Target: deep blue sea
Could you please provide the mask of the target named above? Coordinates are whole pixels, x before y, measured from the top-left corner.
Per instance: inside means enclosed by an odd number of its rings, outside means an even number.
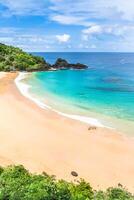
[[[43,101],[53,108],[62,112],[69,114],[78,115],[82,116],[95,118],[99,120],[103,125],[115,128],[120,131],[128,132],[132,134],[134,133],[134,53],[32,53],[35,55],[43,56],[47,62],[54,63],[56,59],[60,57],[65,59],[71,63],[75,63],[79,62],[85,64],[87,64],[89,68],[86,70],[65,70],[49,72],[38,72],[33,75],[29,76],[27,80],[26,80],[29,85],[31,85],[30,92],[42,101]]]

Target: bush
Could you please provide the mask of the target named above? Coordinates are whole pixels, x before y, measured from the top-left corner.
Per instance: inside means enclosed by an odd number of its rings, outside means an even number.
[[[110,188],[107,190],[107,194],[106,194],[108,198],[108,200],[130,200],[134,199],[134,195],[133,198],[130,193],[123,188],[121,187],[117,187],[119,188]]]
[[[38,175],[30,174],[24,167],[20,165],[21,166],[10,166],[6,168],[0,168],[0,200],[134,200],[134,196],[122,187],[112,188],[108,188],[105,192],[101,191],[97,191],[93,190],[89,183],[86,182],[82,179],[78,182],[76,184],[67,182],[68,181],[61,180],[57,181],[53,176],[50,176],[45,173],[41,174],[43,175]]]

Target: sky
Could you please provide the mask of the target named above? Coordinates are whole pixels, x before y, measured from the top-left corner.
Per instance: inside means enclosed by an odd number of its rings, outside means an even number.
[[[26,51],[35,52],[99,52],[134,52],[134,0],[0,0],[0,42],[5,44],[12,45],[19,47]]]

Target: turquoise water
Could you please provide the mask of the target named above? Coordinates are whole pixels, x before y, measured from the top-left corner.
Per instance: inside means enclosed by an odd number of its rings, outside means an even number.
[[[97,116],[100,120],[106,124],[117,127],[118,120],[123,120],[133,125],[134,121],[134,53],[67,53],[37,53],[40,55],[45,57],[48,61],[52,63],[59,57],[65,58],[70,62],[80,62],[89,66],[89,69],[85,70],[66,70],[50,72],[37,72],[32,75],[27,79],[27,83],[32,86],[30,90],[33,94],[35,94],[43,101],[50,105],[50,106],[63,112],[80,115],[87,116]],[[112,117],[115,122],[111,123]],[[134,127],[130,127],[131,129]]]

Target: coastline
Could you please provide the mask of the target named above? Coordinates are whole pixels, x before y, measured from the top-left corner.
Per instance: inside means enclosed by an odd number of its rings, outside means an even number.
[[[0,164],[5,166],[11,164],[22,164],[32,172],[40,173],[40,172],[45,171],[51,175],[53,174],[57,176],[57,178],[62,178],[68,180],[74,180],[70,173],[74,170],[79,174],[79,178],[83,178],[91,183],[92,186],[96,189],[102,188],[104,189],[110,186],[115,186],[119,183],[127,187],[130,191],[134,192],[134,181],[133,177],[134,171],[134,162],[133,158],[134,152],[134,139],[116,133],[116,131],[105,128],[98,127],[94,130],[88,130],[89,125],[62,116],[48,109],[41,109],[34,103],[20,94],[14,83],[14,80],[18,74],[14,74],[7,73],[0,81],[3,83],[1,87],[3,88],[4,92],[0,93],[0,107],[1,111],[0,116]]]
[[[83,112],[80,111],[82,110],[76,110],[78,109],[74,106],[71,107],[71,102],[66,102],[66,98],[63,105],[63,98],[61,102],[59,97],[59,99],[50,93],[46,91],[44,95],[43,93],[44,98],[40,98],[40,95],[36,94],[36,92],[32,92],[29,90],[33,87],[32,83],[27,83],[27,77],[28,75],[28,79],[32,77],[33,81],[34,81],[34,77],[35,75],[33,71],[33,73],[23,72],[19,72],[18,76],[15,80],[16,85],[22,95],[31,100],[43,109],[49,109],[61,115],[62,116],[75,120],[91,125],[97,127],[102,127],[112,129],[119,133],[127,135],[131,137],[133,137],[134,124],[130,121],[128,119],[118,118],[114,116],[108,115],[106,115],[102,113],[94,111],[89,111],[88,114]],[[54,103],[57,102],[59,103],[56,106],[52,103]],[[64,104],[68,105],[64,108]],[[69,109],[67,109],[67,106],[68,106]]]
[[[21,80],[25,79],[25,75],[26,76],[29,74],[27,73],[19,72],[19,75],[16,77],[15,82],[16,85],[22,95],[31,100],[35,103],[40,107],[43,109],[49,109],[53,111],[54,112],[58,113],[58,114],[71,119],[75,120],[95,126],[100,127],[110,128],[113,129],[113,128],[107,126],[107,127],[102,124],[98,119],[82,116],[78,115],[74,115],[61,112],[53,108],[37,99],[33,97],[32,96],[29,92],[29,87],[31,87],[26,84],[21,82]]]

